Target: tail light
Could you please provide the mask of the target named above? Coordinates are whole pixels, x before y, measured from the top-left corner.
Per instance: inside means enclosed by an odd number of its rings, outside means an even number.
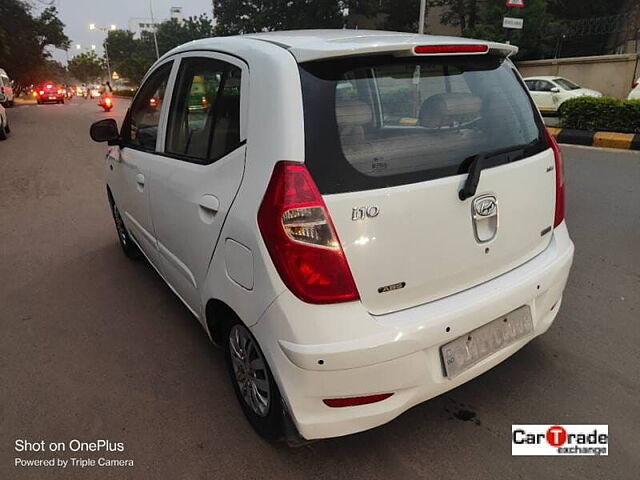
[[[632,88],[635,89],[637,86],[638,88],[639,83],[638,81],[634,81],[632,84]]]
[[[564,220],[565,214],[565,199],[564,176],[564,171],[561,152],[558,144],[555,138],[550,133],[548,129],[545,129],[545,134],[548,144],[553,151],[555,164],[556,194],[555,214],[554,223],[554,227],[556,227]]]
[[[336,303],[357,300],[359,296],[350,270],[332,222],[321,195],[305,166],[299,163],[282,161],[277,163],[258,212],[258,224],[268,251],[284,283],[297,297],[306,302],[316,304]]]
[[[40,90],[39,93],[40,95],[44,95],[45,94],[44,90]]]
[[[323,403],[330,407],[335,408],[364,405],[379,402],[391,397],[394,393],[385,393],[383,394],[379,394],[357,397],[334,398],[332,399],[323,399]]]
[[[105,102],[106,105],[111,105],[112,102],[110,98],[107,97],[104,102]]]

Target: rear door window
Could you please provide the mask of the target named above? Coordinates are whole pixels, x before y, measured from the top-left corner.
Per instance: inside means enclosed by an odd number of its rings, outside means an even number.
[[[513,147],[523,147],[527,157],[546,148],[540,123],[525,87],[507,60],[491,56],[459,57],[417,58],[369,57],[306,63],[300,66],[305,119],[306,163],[322,193],[336,193],[372,189],[418,182],[466,172],[471,161],[478,154]]]
[[[240,145],[240,96],[241,74],[240,68],[222,61],[204,58],[186,58],[182,62],[170,114],[165,152],[196,163],[210,163],[224,156]]]

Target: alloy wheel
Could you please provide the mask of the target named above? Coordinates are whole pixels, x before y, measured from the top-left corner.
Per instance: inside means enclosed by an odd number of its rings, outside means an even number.
[[[266,363],[254,339],[245,327],[241,325],[234,325],[229,334],[229,348],[231,361],[236,382],[242,397],[247,406],[258,416],[264,417],[269,414],[271,399],[271,392],[267,370]]]

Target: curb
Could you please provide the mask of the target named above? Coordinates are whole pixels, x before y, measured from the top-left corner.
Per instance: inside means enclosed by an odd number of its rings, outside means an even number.
[[[556,128],[554,127],[548,127],[549,132],[554,136],[559,143],[571,144],[596,147],[632,150],[640,150],[640,134],[611,132],[604,131],[594,132],[583,130]]]

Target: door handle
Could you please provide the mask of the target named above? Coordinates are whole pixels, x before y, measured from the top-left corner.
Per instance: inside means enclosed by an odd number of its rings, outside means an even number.
[[[216,213],[220,207],[220,203],[217,197],[213,195],[205,195],[200,198],[199,205],[200,207],[208,212],[212,213]]]
[[[145,185],[145,178],[143,174],[139,173],[136,176],[136,183],[142,187]]]

